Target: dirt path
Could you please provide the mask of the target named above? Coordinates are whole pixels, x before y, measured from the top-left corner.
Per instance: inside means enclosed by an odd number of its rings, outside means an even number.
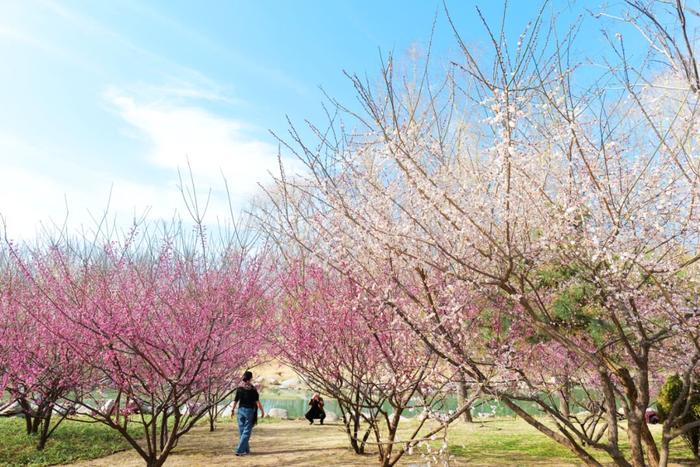
[[[234,451],[237,435],[233,423],[222,423],[214,433],[210,433],[206,427],[197,427],[181,439],[178,446],[167,460],[166,466],[180,467],[189,466],[239,466],[243,467],[262,466],[278,467],[291,466],[371,466],[376,464],[376,455],[358,456],[348,449],[347,440],[341,425],[335,424],[317,425],[309,426],[307,422],[294,420],[260,424],[254,430],[251,440],[251,455],[243,457],[235,457]],[[104,458],[72,464],[81,467],[93,466],[98,467],[141,467],[144,463],[134,451],[124,451]],[[421,464],[419,458],[415,457],[400,465]]]
[[[231,420],[227,418],[212,434],[205,425],[197,427],[183,437],[166,462],[167,467],[233,466],[249,467],[324,466],[364,466],[371,467],[377,465],[377,457],[374,453],[363,456],[356,455],[349,447],[346,435],[341,424],[310,425],[304,420],[266,421],[255,427],[251,441],[251,455],[237,458],[234,453],[238,438],[237,428]],[[570,467],[576,464],[558,461],[547,461],[518,459],[505,451],[499,456],[492,451],[485,459],[478,453],[470,453],[467,457],[451,458],[449,466],[507,466]],[[84,467],[141,467],[145,464],[134,451],[130,450],[102,458],[69,465]],[[405,467],[422,467],[427,465],[427,460],[419,455],[403,456],[398,465]],[[474,436],[482,436],[479,432],[487,428],[471,425],[454,428],[470,433]],[[433,466],[442,465],[434,462]]]

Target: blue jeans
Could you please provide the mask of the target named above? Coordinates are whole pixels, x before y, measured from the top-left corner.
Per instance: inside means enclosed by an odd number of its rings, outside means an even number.
[[[240,438],[236,453],[241,454],[249,452],[249,441],[253,427],[254,418],[257,408],[239,407],[237,417]]]

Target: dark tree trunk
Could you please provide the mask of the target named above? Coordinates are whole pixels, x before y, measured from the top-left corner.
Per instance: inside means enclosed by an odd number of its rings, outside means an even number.
[[[30,434],[34,435],[39,433],[39,429],[41,424],[41,417],[37,414],[35,414],[31,419],[31,429]]]
[[[27,413],[24,414],[25,422],[25,428],[27,436],[32,434],[32,426],[33,418]]]
[[[700,428],[695,428],[690,431],[689,438],[689,442],[691,450],[696,460],[700,459],[699,444],[700,446]]]
[[[467,403],[468,399],[468,387],[466,382],[462,380],[459,383],[459,394],[458,401],[459,407],[463,407]],[[470,408],[465,410],[462,416],[462,420],[467,423],[472,423],[473,420]]]
[[[209,429],[210,433],[211,432],[215,431],[216,409],[215,405],[213,406],[208,409]]]
[[[365,435],[361,443],[358,438],[360,429],[360,418],[359,414],[354,413],[351,417],[352,428],[348,427],[348,432],[353,431],[350,435],[351,445],[356,454],[364,454],[365,443],[369,435],[369,430]]]
[[[41,428],[37,449],[38,451],[42,451],[44,449],[49,436],[49,431],[51,420],[52,412],[50,408],[45,416],[40,422]]]
[[[380,449],[380,463],[382,467],[390,467],[394,465],[395,461],[392,462],[392,456],[394,449],[394,442],[396,438],[396,434],[397,428],[390,425],[386,445]],[[380,439],[378,436],[378,441]]]
[[[163,412],[161,419],[160,440],[160,450],[162,451],[167,443],[168,437],[168,426],[167,424],[168,422],[167,407]]]
[[[31,407],[30,403],[24,398],[21,398],[17,400],[21,407],[24,415],[26,431],[27,435],[36,434],[38,430],[38,424],[39,420],[35,411]]]

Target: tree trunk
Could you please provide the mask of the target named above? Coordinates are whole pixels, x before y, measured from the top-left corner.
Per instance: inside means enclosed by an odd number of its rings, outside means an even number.
[[[37,447],[37,451],[42,451],[45,446],[49,436],[49,431],[51,419],[52,414],[50,409],[45,418],[41,422],[41,430]]]
[[[642,430],[642,436],[643,442],[645,446],[648,460],[651,467],[658,467],[660,459],[658,448],[646,422],[646,420],[643,416],[642,420],[643,420],[641,428]]]
[[[559,411],[564,417],[569,418],[570,416],[570,408],[569,404],[570,394],[570,390],[568,382],[566,382],[563,387],[559,392],[559,398],[560,396],[559,405]]]
[[[366,442],[369,436],[370,430],[366,431],[361,441],[359,440],[360,428],[360,423],[361,423],[359,414],[348,415],[348,421],[346,428],[350,441],[352,447],[355,453],[360,454],[364,454]]]
[[[458,401],[459,407],[463,407],[467,403],[468,399],[468,388],[466,382],[463,380],[459,382],[459,396]],[[462,416],[462,420],[467,423],[472,423],[473,421],[472,415],[470,409],[464,411]]]
[[[208,409],[209,429],[210,432],[214,432],[215,430],[216,411],[216,407],[211,407]]]
[[[41,417],[37,414],[35,414],[35,415],[31,417],[31,429],[30,434],[37,434],[39,433],[39,429],[41,422]]]
[[[26,401],[26,399],[21,398],[17,400],[22,408],[22,413],[24,414],[26,431],[27,435],[36,434],[38,429],[38,423],[39,419],[36,415],[35,411],[32,410],[30,403]]]
[[[160,442],[160,450],[162,451],[164,448],[168,438],[168,428],[167,424],[168,422],[167,407],[163,412],[161,419]]]
[[[627,430],[631,453],[631,462],[634,467],[646,467],[644,455],[641,426],[640,419],[643,415],[636,408],[632,408],[628,413],[628,428]]]
[[[659,462],[659,467],[667,467],[669,459],[670,451],[670,441],[664,436],[661,443],[661,448]]]
[[[394,464],[392,462],[393,442],[395,438],[395,430],[390,428],[389,432],[388,441],[383,447],[380,451],[380,461],[381,467],[390,467]]]
[[[32,424],[33,418],[27,413],[24,414],[25,422],[25,426],[27,436],[32,434]]]

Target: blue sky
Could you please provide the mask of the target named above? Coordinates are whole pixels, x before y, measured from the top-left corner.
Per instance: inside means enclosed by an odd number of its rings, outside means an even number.
[[[459,54],[439,1],[300,0],[296,1],[70,1],[0,0],[0,151],[0,209],[12,237],[30,236],[40,222],[63,221],[67,205],[73,224],[87,223],[104,209],[112,189],[111,212],[125,219],[150,207],[151,218],[167,217],[183,208],[177,188],[177,170],[190,160],[198,185],[215,189],[210,216],[225,216],[226,209],[222,194],[221,171],[228,178],[237,204],[242,206],[276,166],[276,143],[267,130],[285,133],[287,114],[294,122],[323,121],[321,87],[343,102],[353,102],[352,88],[342,70],[376,78],[379,66],[379,52],[393,52],[398,60],[408,61],[409,51],[425,49],[436,11],[438,16],[433,55],[438,63]],[[499,22],[500,1],[447,1],[465,41],[476,48],[488,40],[473,7],[479,4],[494,25]],[[513,1],[507,28],[514,38],[538,8],[539,1]],[[580,39],[588,55],[600,55],[606,46],[595,20],[587,19]],[[552,2],[566,22],[598,3],[561,0]]]

